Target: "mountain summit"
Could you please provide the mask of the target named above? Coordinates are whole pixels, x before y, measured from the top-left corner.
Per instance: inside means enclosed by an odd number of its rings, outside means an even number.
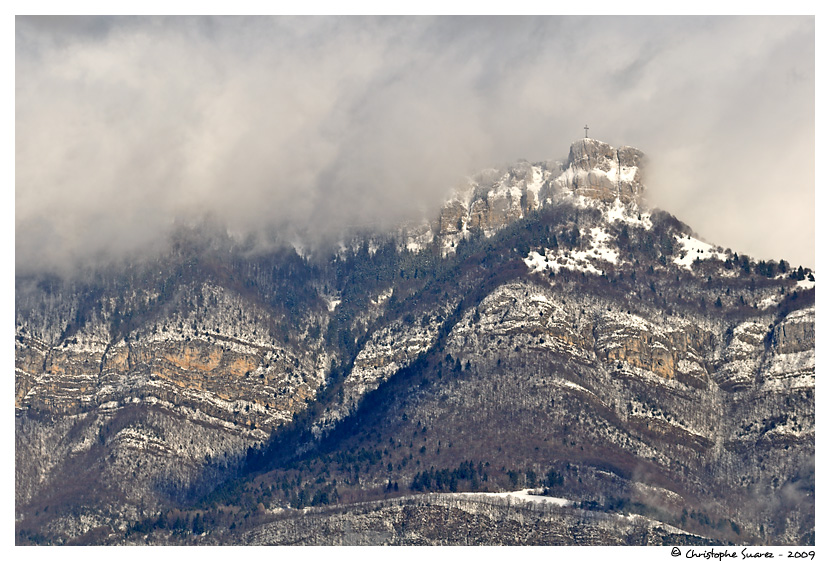
[[[632,202],[638,205],[643,203],[644,186],[641,181],[640,165],[645,157],[640,150],[627,146],[616,149],[607,144],[597,140],[586,138],[576,141],[571,145],[566,169],[555,181],[560,186],[576,195],[608,202],[619,199],[625,204]]]
[[[482,171],[456,190],[442,208],[435,231],[445,249],[451,250],[454,244],[471,233],[480,232],[488,236],[508,224],[526,217],[531,212],[564,199],[580,201],[584,204],[619,202],[633,211],[645,209],[644,187],[640,168],[644,160],[643,152],[631,147],[615,148],[601,141],[585,138],[576,141],[571,145],[567,162],[544,162],[533,164],[523,161],[514,164],[503,170],[493,169]]]

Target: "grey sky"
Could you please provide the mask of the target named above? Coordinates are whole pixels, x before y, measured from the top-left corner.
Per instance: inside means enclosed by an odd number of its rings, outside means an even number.
[[[447,192],[467,174],[523,158],[533,161],[564,158],[587,122],[591,136],[615,145],[634,145],[649,154],[650,201],[680,217],[709,241],[755,257],[814,266],[815,28],[813,17],[700,17],[184,18],[16,18],[16,264],[18,272],[57,267],[102,256],[146,251],[162,242],[173,221],[211,214],[241,233],[269,228],[314,228],[329,234],[349,225],[375,222],[384,225],[434,212]]]

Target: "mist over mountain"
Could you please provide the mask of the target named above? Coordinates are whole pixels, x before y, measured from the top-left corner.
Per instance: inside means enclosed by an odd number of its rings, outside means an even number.
[[[814,545],[815,538],[815,273],[807,266],[756,258],[704,241],[686,222],[648,203],[644,151],[584,137],[573,142],[564,161],[526,161],[481,170],[450,194],[432,220],[355,233],[313,256],[291,243],[267,247],[235,241],[219,223],[179,229],[159,258],[94,269],[81,276],[18,275],[15,294],[15,538],[18,545],[46,544],[263,545],[668,545]]]
[[[401,17],[277,18],[241,17],[21,17],[16,18],[15,111],[15,249],[17,273],[74,271],[78,266],[164,253],[172,230],[210,217],[240,239],[260,240],[267,247],[274,238],[337,239],[355,225],[390,228],[405,220],[432,218],[449,192],[479,170],[525,158],[531,161],[564,160],[561,150],[589,124],[591,136],[638,146],[651,156],[650,196],[655,204],[689,220],[704,237],[764,259],[783,258],[810,266],[814,260],[814,19],[810,17]]]

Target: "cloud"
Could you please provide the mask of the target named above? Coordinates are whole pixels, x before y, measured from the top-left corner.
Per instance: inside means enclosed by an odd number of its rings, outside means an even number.
[[[762,258],[784,258],[803,265],[814,264],[814,19],[809,17],[686,18],[598,17],[230,18],[16,18],[16,266],[18,272],[63,268],[107,256],[142,253],[161,246],[174,223],[210,214],[242,234],[268,228],[331,235],[357,224],[388,225],[434,212],[447,192],[468,174],[523,158],[532,160],[562,159],[587,122],[595,139],[642,148],[653,163],[650,179],[652,201],[683,219],[710,241]]]

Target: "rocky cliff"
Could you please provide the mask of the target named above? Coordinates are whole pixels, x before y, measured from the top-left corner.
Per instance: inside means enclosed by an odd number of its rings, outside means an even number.
[[[517,163],[504,170],[493,169],[484,171],[470,179],[467,184],[459,188],[441,210],[435,232],[446,248],[450,248],[467,234],[479,232],[488,235],[542,207],[564,198],[583,197],[588,200],[609,203],[619,200],[622,205],[646,208],[640,167],[644,159],[642,152],[629,146],[616,149],[605,143],[587,138],[572,143],[567,162]]]

